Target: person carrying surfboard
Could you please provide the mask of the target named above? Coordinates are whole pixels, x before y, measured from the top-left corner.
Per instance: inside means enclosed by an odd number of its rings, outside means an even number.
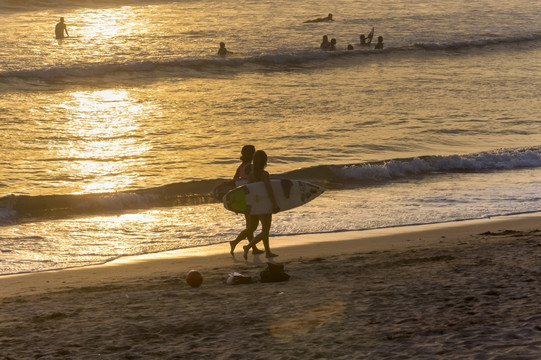
[[[238,167],[234,176],[234,180],[248,179],[252,166],[252,162],[255,151],[255,147],[252,145],[245,145],[241,150],[241,160],[242,162]],[[259,221],[257,216],[245,214],[246,226],[244,230],[239,234],[235,240],[229,242],[231,248],[230,252],[234,257],[234,251],[237,244],[244,239],[248,239],[249,243],[254,239],[253,233],[257,228]],[[263,251],[257,248],[255,244],[252,247],[252,252],[254,255],[263,253]]]
[[[260,241],[263,240],[266,256],[267,258],[276,257],[277,255],[272,253],[270,249],[269,239],[270,229],[272,221],[272,214],[281,211],[276,201],[273,190],[270,183],[270,177],[268,172],[264,170],[267,164],[267,154],[261,150],[257,150],[254,155],[252,169],[249,175],[248,183],[260,182],[264,183],[272,205],[272,213],[250,216],[250,224],[249,226],[251,229],[256,218],[258,222],[261,222],[262,230],[248,245],[243,246],[244,252],[243,257],[247,260],[249,249]]]

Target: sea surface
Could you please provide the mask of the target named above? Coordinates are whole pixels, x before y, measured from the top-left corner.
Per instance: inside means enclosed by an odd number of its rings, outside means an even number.
[[[211,194],[213,188],[234,175],[243,145],[252,144],[268,153],[271,176],[311,181],[326,188],[325,193],[307,205],[275,215],[270,235],[326,233],[449,221],[541,211],[541,2],[521,0],[448,1],[386,0],[369,3],[356,1],[206,0],[161,1],[147,0],[1,0],[0,5],[0,227],[0,275],[42,271],[104,263],[123,256],[152,253],[230,241],[244,228],[244,217],[227,211]],[[368,34],[372,26],[385,43],[383,50],[359,46],[359,34]],[[70,38],[55,40],[53,30],[61,15],[65,19]],[[337,50],[329,53],[318,48],[324,34],[337,40]],[[304,23],[332,12],[335,22]],[[223,58],[216,54],[222,40],[232,53]]]

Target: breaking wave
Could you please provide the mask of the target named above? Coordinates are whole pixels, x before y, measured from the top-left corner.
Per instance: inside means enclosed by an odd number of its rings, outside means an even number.
[[[437,156],[425,156],[410,158],[391,159],[386,161],[339,165],[322,165],[300,169],[280,174],[274,174],[275,177],[304,180],[336,190],[358,187],[379,185],[383,186],[390,181],[422,176],[436,176],[440,174],[461,172],[506,171],[517,169],[541,167],[541,146],[525,148],[503,149],[485,152],[463,155]],[[212,195],[213,189],[227,179],[208,179],[206,180],[174,183],[158,187],[128,191],[109,193],[58,195],[10,195],[0,198],[0,225],[8,225],[18,221],[30,221],[48,218],[59,218],[95,214],[121,213],[128,210],[175,206],[190,206],[218,202]]]

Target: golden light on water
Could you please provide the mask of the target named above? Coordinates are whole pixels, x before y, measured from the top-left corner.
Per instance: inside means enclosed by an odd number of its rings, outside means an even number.
[[[62,105],[70,116],[63,131],[69,133],[67,146],[61,148],[61,156],[70,159],[70,173],[72,177],[81,180],[84,185],[80,193],[113,191],[129,186],[133,179],[136,166],[132,166],[133,162],[140,161],[142,154],[149,150],[150,145],[139,142],[137,134],[139,130],[138,118],[144,110],[144,106],[136,102],[127,90],[101,90],[97,91],[83,91],[71,93],[71,98]]]
[[[137,33],[146,32],[146,27],[142,25],[131,7],[126,7],[106,9],[85,9],[83,13],[79,14],[78,27],[78,32],[86,38],[98,39],[99,38],[105,38],[109,39],[115,37]]]

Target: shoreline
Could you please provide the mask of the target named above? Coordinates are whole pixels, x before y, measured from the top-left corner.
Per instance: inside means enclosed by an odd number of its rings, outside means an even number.
[[[440,232],[453,231],[453,237],[468,235],[474,228],[481,232],[518,223],[521,227],[532,222],[532,218],[541,220],[541,212],[530,212],[514,215],[498,216],[486,218],[414,225],[398,226],[357,231],[279,236],[271,237],[271,249],[280,255],[273,259],[267,259],[261,255],[255,257],[250,253],[247,262],[242,257],[242,246],[248,242],[242,241],[237,247],[233,258],[229,253],[229,242],[149,254],[122,257],[103,264],[38,272],[0,275],[0,285],[3,289],[0,298],[9,296],[61,290],[73,286],[87,286],[128,280],[140,277],[148,278],[165,274],[176,274],[181,277],[193,269],[203,271],[209,267],[208,262],[221,267],[231,266],[231,273],[240,265],[249,264],[261,267],[265,267],[267,261],[279,263],[291,261],[303,257],[316,257],[328,255],[340,255],[354,251],[361,252],[396,250],[414,246],[436,246]],[[379,239],[377,243],[370,242]]]
[[[0,347],[5,358],[67,358],[90,359],[100,358],[237,359],[424,359],[505,358],[537,359],[541,351],[541,316],[538,303],[541,296],[541,273],[538,268],[541,255],[541,213],[525,215],[349,233],[279,237],[271,239],[271,247],[279,256],[275,261],[283,264],[290,277],[286,282],[227,285],[225,279],[233,271],[255,277],[266,266],[264,258],[250,256],[246,263],[238,248],[235,259],[230,256],[228,243],[188,249],[142,258],[127,258],[99,266],[0,277]],[[204,276],[202,287],[192,288],[185,283],[185,276],[190,269],[198,269]]]

